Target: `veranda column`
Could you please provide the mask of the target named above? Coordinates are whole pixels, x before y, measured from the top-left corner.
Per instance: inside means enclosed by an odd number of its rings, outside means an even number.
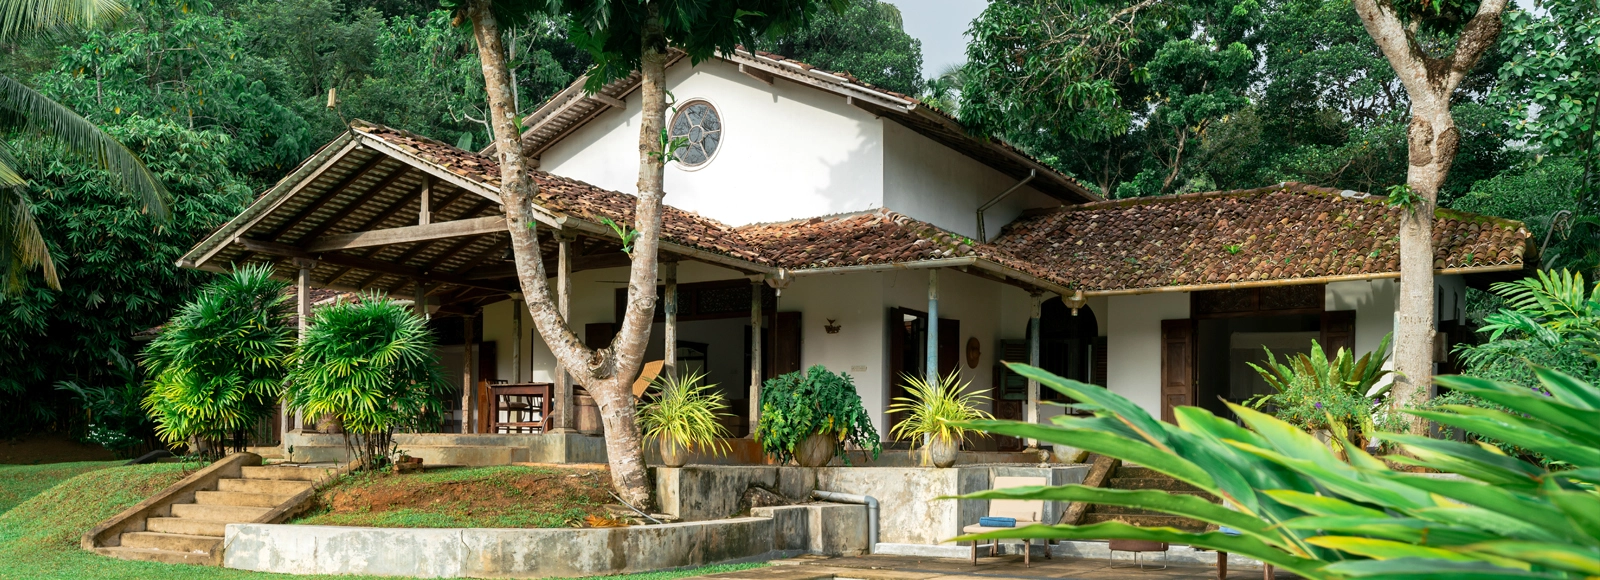
[[[418,225],[429,225],[431,222],[431,193],[434,179],[429,176],[424,182],[421,188],[419,204],[419,214]]]
[[[555,235],[558,243],[557,291],[558,311],[564,323],[569,319],[571,286],[570,274],[572,265],[571,244],[575,239],[570,233],[560,232]],[[555,427],[551,430],[558,433],[566,433],[574,430],[575,423],[573,415],[573,388],[570,375],[558,362],[555,374],[556,386],[556,400],[552,408]],[[601,348],[605,345],[589,345],[594,348]]]
[[[659,266],[664,283],[664,298],[663,302],[664,324],[664,359],[663,376],[678,377],[676,368],[677,358],[677,319],[678,311],[677,288],[677,262],[671,261],[662,261]]]
[[[522,366],[522,313],[525,308],[522,293],[509,293],[512,300],[512,319],[513,331],[511,360],[513,364],[513,383],[519,384],[523,382]]]
[[[298,267],[297,286],[298,340],[304,340],[307,333],[311,311],[310,289],[311,279],[311,274],[317,264],[315,260],[300,258],[296,258],[293,263]],[[280,402],[280,424],[281,432],[285,437],[292,427],[298,425],[303,429],[304,424],[303,417],[297,412],[292,424],[285,400]]]
[[[1040,326],[1042,294],[1038,293],[1031,293],[1031,306],[1029,324],[1029,366],[1038,367],[1040,363]],[[1038,421],[1039,384],[1036,379],[1030,378],[1027,382],[1027,400],[1025,412],[1025,422],[1035,425]],[[1027,439],[1027,447],[1032,448],[1037,448],[1037,441],[1033,439]]]
[[[938,281],[938,269],[933,267],[929,270],[928,291],[927,334],[925,379],[929,385],[935,385],[939,383],[938,351],[939,340],[938,331],[938,300],[939,296]]]
[[[747,437],[754,438],[759,420],[761,406],[760,401],[762,374],[762,319],[762,290],[765,276],[755,275],[750,277],[752,294],[751,307],[751,379],[749,409],[749,426]]]
[[[424,282],[421,279],[414,281],[414,308],[417,315],[426,319],[429,317],[427,310],[427,300]]]
[[[463,316],[463,390],[461,404],[462,417],[461,434],[467,434],[472,432],[472,401],[476,386],[473,381],[473,366],[474,358],[473,349],[475,313],[469,312]]]

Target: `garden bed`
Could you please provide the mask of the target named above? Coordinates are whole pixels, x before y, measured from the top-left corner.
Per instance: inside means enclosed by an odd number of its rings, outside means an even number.
[[[614,503],[609,494],[610,480],[608,471],[602,467],[500,466],[492,467],[430,469],[424,472],[397,475],[384,473],[348,475],[318,494],[309,510],[290,524],[409,528],[542,528],[586,526],[589,516],[603,517],[609,514],[605,504]]]

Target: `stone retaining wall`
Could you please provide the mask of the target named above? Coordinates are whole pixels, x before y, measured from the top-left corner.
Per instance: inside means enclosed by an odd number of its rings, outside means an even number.
[[[622,574],[732,562],[771,559],[802,554],[853,555],[866,552],[866,510],[862,505],[816,504],[757,510],[757,516],[710,521],[613,528],[492,529],[406,529],[292,525],[230,524],[226,529],[223,563],[228,568],[290,574],[355,574],[417,577],[542,578]]]

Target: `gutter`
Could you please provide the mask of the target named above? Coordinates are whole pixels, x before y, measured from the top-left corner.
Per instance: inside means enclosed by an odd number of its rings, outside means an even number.
[[[866,505],[868,512],[868,539],[867,554],[873,553],[879,538],[879,501],[871,496],[819,490],[813,490],[812,495],[819,499],[843,503]]]
[[[1401,277],[1397,271],[1380,273],[1345,275],[1241,282],[1175,286],[1081,292],[1084,297],[1095,297],[1220,290],[1227,290],[1266,287],[1317,284],[1351,281],[1364,281],[1384,279],[1396,279]],[[1525,264],[1507,264],[1495,266],[1443,268],[1434,270],[1435,275],[1450,275],[1517,271],[1525,269]]]
[[[830,267],[787,270],[788,274],[795,277],[814,275],[865,273],[936,268],[955,268],[974,267],[1028,285],[1055,293],[1064,297],[1071,296],[1076,292],[1066,287],[979,257],[968,256],[955,258],[944,258],[911,262]]]
[[[1037,169],[1029,169],[1028,175],[1012,186],[982,205],[976,210],[977,228],[977,240],[981,243],[986,243],[989,241],[986,235],[986,231],[984,217],[984,212],[992,207],[1020,188],[1032,181],[1037,177]]]

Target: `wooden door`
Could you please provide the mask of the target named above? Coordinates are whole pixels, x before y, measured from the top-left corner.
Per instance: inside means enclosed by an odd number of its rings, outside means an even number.
[[[961,339],[960,324],[958,320],[945,319],[941,318],[938,322],[938,339],[937,352],[939,372],[941,376],[948,376],[959,372],[964,354],[962,347],[964,343]]]
[[[1174,407],[1195,404],[1195,328],[1193,319],[1165,320],[1161,321],[1162,337],[1160,380],[1161,414],[1164,421],[1175,422]]]
[[[768,339],[763,346],[771,345],[770,349],[764,349],[764,356],[769,377],[773,377],[802,370],[801,362],[802,340],[801,312],[777,312],[773,318],[773,322],[767,330]]]
[[[1319,342],[1327,357],[1332,360],[1340,348],[1348,349],[1355,357],[1354,330],[1356,315],[1355,311],[1329,311],[1322,314],[1320,337]]]

